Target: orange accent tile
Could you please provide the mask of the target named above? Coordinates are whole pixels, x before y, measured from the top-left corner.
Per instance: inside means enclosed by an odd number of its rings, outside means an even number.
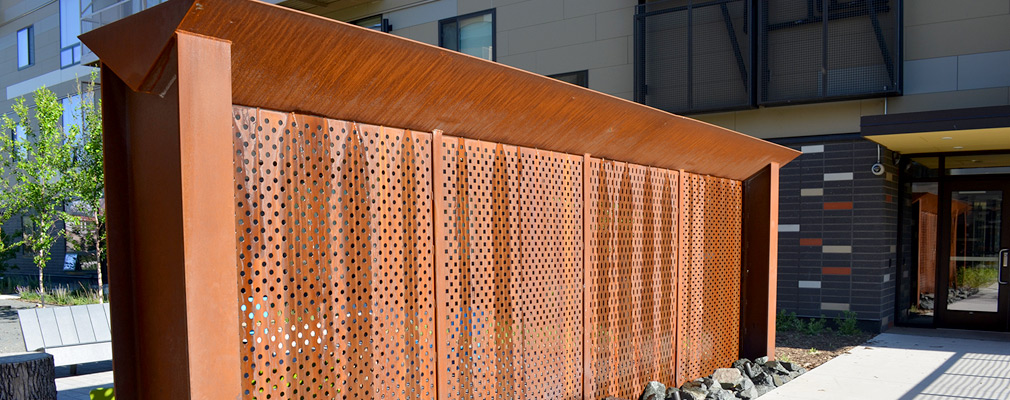
[[[827,275],[851,275],[851,268],[847,267],[822,267],[822,274]]]
[[[891,195],[885,195],[885,202],[889,203],[893,202],[893,196]]]
[[[825,210],[849,210],[853,209],[853,202],[827,202],[823,204]]]
[[[801,238],[800,241],[800,245],[803,246],[820,246],[823,244],[822,239],[816,238],[818,239],[812,238]]]

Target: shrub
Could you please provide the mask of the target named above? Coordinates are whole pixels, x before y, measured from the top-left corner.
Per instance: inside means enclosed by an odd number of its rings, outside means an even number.
[[[776,324],[776,330],[782,332],[801,331],[805,325],[802,319],[797,318],[795,312],[788,312],[781,310],[777,313]]]
[[[861,334],[862,332],[858,326],[857,313],[850,311],[844,311],[842,318],[836,318],[835,321],[839,334],[847,336],[851,336]]]
[[[799,330],[803,333],[810,335],[819,335],[825,332],[830,332],[830,328],[826,328],[827,321],[823,315],[819,318],[815,319],[811,319]]]

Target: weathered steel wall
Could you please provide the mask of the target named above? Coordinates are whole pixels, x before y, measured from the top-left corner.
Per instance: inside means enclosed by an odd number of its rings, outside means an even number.
[[[681,293],[678,330],[678,376],[682,379],[691,379],[709,374],[716,369],[725,367],[738,358],[740,313],[742,184],[734,180],[685,173],[681,186],[684,206],[680,219],[684,239],[681,252],[682,267],[676,292]]]
[[[238,271],[241,317],[244,397],[249,398],[344,398],[429,399],[435,397],[434,286],[431,205],[431,135],[299,115],[235,107],[236,197],[240,265]]]
[[[677,228],[679,172],[591,158],[588,166],[587,211],[589,221],[586,316],[587,320],[587,393],[590,399],[613,395],[634,399],[648,381],[674,382],[676,369],[674,347],[677,318],[677,257],[679,232]]]
[[[582,386],[582,157],[444,136],[436,139],[436,189],[437,309],[439,369],[439,396],[444,399],[467,398],[581,398]]]
[[[236,222],[238,240],[244,398],[290,398],[593,399],[611,395],[634,399],[647,381],[681,382],[730,364],[738,355],[741,216],[741,182],[613,161],[432,134],[234,106]]]

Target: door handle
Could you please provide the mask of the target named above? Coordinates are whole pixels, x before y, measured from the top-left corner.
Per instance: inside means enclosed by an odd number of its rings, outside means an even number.
[[[999,260],[999,274],[998,278],[1000,284],[1010,284],[1004,277],[1004,270],[1008,269],[1008,266],[1010,266],[1010,249],[1001,249],[998,256]]]

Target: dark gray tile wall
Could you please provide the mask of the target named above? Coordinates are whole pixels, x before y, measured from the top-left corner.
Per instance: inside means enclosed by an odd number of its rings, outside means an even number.
[[[809,142],[791,143],[786,145],[805,153],[782,169],[780,176],[780,208],[778,308],[807,317],[838,317],[847,309],[856,312],[859,319],[885,329],[893,323],[897,232],[897,169],[892,162],[891,152],[885,148],[880,148],[880,161],[885,167],[885,174],[879,177],[871,172],[871,166],[878,161],[877,144],[858,138],[830,141],[811,136]]]

